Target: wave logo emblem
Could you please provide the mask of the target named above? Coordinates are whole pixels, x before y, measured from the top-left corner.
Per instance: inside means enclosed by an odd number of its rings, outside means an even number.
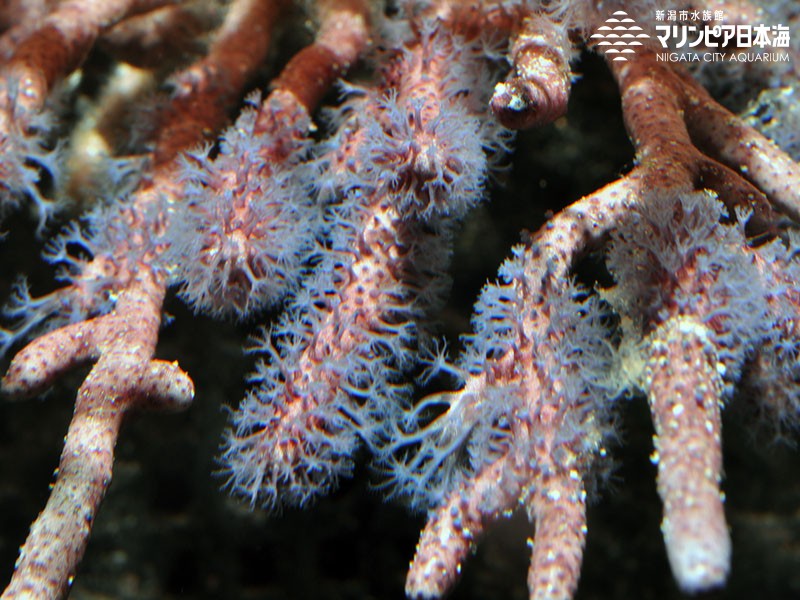
[[[626,55],[635,53],[635,47],[643,45],[640,39],[649,39],[650,37],[625,11],[619,10],[606,20],[604,25],[600,26],[591,38],[600,40],[596,45],[604,47],[605,54],[614,55],[612,61],[627,61]]]

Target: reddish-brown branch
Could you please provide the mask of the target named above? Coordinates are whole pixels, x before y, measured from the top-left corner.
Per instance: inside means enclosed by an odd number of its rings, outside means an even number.
[[[696,85],[695,93],[686,107],[686,121],[693,140],[703,149],[732,169],[741,173],[741,177],[759,188],[778,209],[796,221],[800,221],[800,166],[770,140],[713,101],[703,89]]]
[[[4,599],[28,597],[55,598],[64,596],[83,552],[95,514],[111,480],[114,448],[124,414],[132,407],[185,408],[193,397],[193,382],[176,364],[151,359],[156,345],[165,288],[164,275],[148,263],[155,259],[151,250],[144,251],[159,220],[149,217],[160,193],[175,199],[175,162],[178,152],[200,142],[203,136],[224,124],[229,103],[241,94],[242,88],[266,55],[269,36],[265,35],[276,16],[277,4],[271,0],[239,0],[233,4],[209,56],[185,73],[181,81],[194,83],[172,100],[166,121],[176,126],[162,131],[155,152],[156,158],[152,178],[145,180],[127,212],[129,235],[113,257],[103,256],[94,259],[114,264],[119,296],[114,310],[110,314],[59,329],[34,341],[15,357],[3,382],[4,392],[27,395],[50,385],[62,372],[85,360],[98,359],[80,389],[53,491],[45,509],[33,524]],[[237,34],[241,30],[257,47],[243,48]],[[93,270],[91,263],[84,272],[91,278]],[[140,259],[131,261],[131,251]]]
[[[6,74],[14,83],[10,85],[14,92],[13,103],[17,106],[33,112],[40,110],[54,85],[71,72],[81,63],[101,32],[128,16],[148,11],[175,1],[171,0],[94,0],[88,1],[69,0],[63,2],[23,39],[18,42],[13,55],[4,67]]]
[[[438,598],[447,593],[453,586],[461,574],[461,566],[484,531],[485,526],[499,518],[504,512],[513,509],[517,501],[522,482],[508,476],[513,473],[509,468],[510,457],[504,456],[480,471],[473,480],[451,493],[445,502],[430,513],[408,573],[405,590],[408,598]]]
[[[566,28],[541,13],[533,13],[526,16],[519,31],[513,36],[510,53],[513,70],[505,82],[497,84],[490,105],[492,111],[502,124],[513,129],[524,129],[552,122],[566,113],[571,85],[570,54],[571,48]]]
[[[302,50],[292,58],[272,85],[274,89],[288,92],[294,95],[310,114],[314,110],[335,81],[344,74],[364,51],[369,43],[368,13],[370,8],[365,0],[323,0],[318,7],[318,18],[321,24],[314,43]]]
[[[141,405],[181,408],[188,406],[194,395],[193,383],[176,365],[152,359],[158,335],[164,286],[150,269],[142,267],[131,285],[121,293],[116,309],[107,315],[79,324],[80,332],[74,326],[70,331],[58,330],[33,342],[15,358],[3,382],[4,390],[28,393],[45,386],[67,366],[86,356],[100,356],[80,389],[59,465],[57,478],[46,507],[34,523],[23,547],[11,582],[1,597],[5,600],[20,598],[59,598],[66,593],[78,562],[82,556],[94,517],[111,479],[113,452],[122,418],[129,409]]]
[[[647,391],[656,433],[655,441],[658,464],[658,490],[664,504],[662,529],[673,573],[682,589],[693,592],[723,585],[728,573],[731,549],[720,490],[722,476],[721,409],[722,380],[718,368],[717,352],[712,347],[709,334],[703,325],[692,319],[678,318],[670,320],[653,332],[647,343],[647,351],[644,386]]]
[[[753,225],[758,228],[770,228],[777,222],[777,216],[770,201],[783,208],[787,203],[766,195],[767,190],[760,189],[725,165],[702,153],[694,144],[687,125],[687,114],[691,114],[690,106],[697,106],[700,98],[718,114],[726,114],[732,119],[730,113],[713,101],[696,81],[680,71],[680,67],[659,63],[652,51],[640,50],[632,60],[624,62],[607,61],[621,89],[623,113],[628,132],[636,149],[636,157],[644,179],[644,189],[655,190],[686,189],[712,189],[718,192],[721,199],[729,209],[740,208],[754,211]]]
[[[177,154],[212,138],[226,124],[228,107],[236,101],[265,58],[271,39],[270,33],[284,2],[280,0],[238,0],[232,4],[207,56],[179,74],[173,81],[176,89],[167,110],[160,120],[153,161],[155,170],[168,165]]]

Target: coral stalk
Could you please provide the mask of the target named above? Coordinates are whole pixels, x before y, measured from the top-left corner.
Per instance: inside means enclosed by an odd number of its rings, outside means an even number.
[[[644,385],[647,390],[656,433],[654,440],[658,471],[658,491],[664,503],[662,530],[673,572],[680,586],[687,591],[703,590],[721,585],[726,579],[729,567],[731,547],[719,485],[722,478],[721,407],[722,384],[716,355],[704,326],[689,319],[669,322],[654,332],[648,342],[649,352],[646,358]]]
[[[169,0],[100,0],[87,3],[75,1],[65,1],[16,41],[13,54],[2,66],[0,78],[0,147],[4,153],[0,163],[0,203],[6,206],[18,204],[23,196],[34,200],[39,220],[40,234],[56,207],[55,202],[45,197],[37,186],[40,178],[39,169],[47,170],[57,188],[60,172],[58,152],[50,147],[47,138],[52,125],[50,116],[42,110],[55,85],[79,66],[101,32],[128,16],[151,10],[168,3]]]
[[[62,327],[34,341],[16,356],[2,385],[6,393],[28,394],[47,386],[65,370],[87,360],[98,360],[79,391],[56,482],[49,502],[32,527],[11,582],[2,598],[25,597],[32,594],[49,599],[64,596],[86,543],[91,523],[111,478],[113,451],[122,417],[132,406],[165,404],[181,408],[187,406],[194,395],[192,381],[174,364],[151,360],[156,343],[166,282],[163,270],[156,263],[159,250],[153,240],[164,221],[159,193],[170,194],[172,161],[156,169],[152,180],[143,184],[128,207],[119,210],[114,225],[118,228],[127,221],[129,229],[94,259],[106,267],[90,262],[75,278],[111,277],[105,284],[118,297],[111,313]],[[205,125],[189,132],[196,144],[206,127],[214,127],[224,115],[223,105],[217,104],[212,112],[188,101],[188,108],[201,108],[193,123]],[[231,19],[238,23],[247,22],[263,32],[263,23],[247,20],[248,11],[270,4],[240,0],[232,7]],[[172,157],[189,142],[185,137],[177,144],[168,140]],[[67,288],[58,294],[75,301],[81,289]],[[176,99],[174,108],[192,97],[185,94]],[[179,113],[188,117],[197,115],[184,109]],[[245,76],[233,79],[243,86]],[[237,68],[239,75],[246,75],[247,69]],[[268,9],[259,15],[273,16]],[[217,57],[228,56],[222,51]]]
[[[514,36],[510,51],[510,58],[514,67],[513,73],[507,80],[496,85],[490,106],[497,119],[507,127],[514,129],[524,129],[552,122],[566,113],[571,85],[570,55],[572,49],[566,26],[541,13],[532,13],[525,17],[520,29]]]
[[[574,472],[554,474],[542,477],[540,486],[530,499],[528,509],[530,519],[535,525],[535,536],[528,578],[528,586],[532,600],[565,599],[572,598],[578,586],[587,529],[586,518],[586,493],[580,476]]]
[[[99,318],[62,329],[40,338],[17,355],[3,381],[3,388],[7,393],[28,394],[47,386],[56,377],[80,360],[99,359],[78,391],[74,414],[66,437],[56,480],[45,508],[34,523],[20,553],[12,579],[2,596],[4,600],[20,598],[56,598],[65,596],[84,550],[94,517],[111,479],[113,452],[122,419],[127,411],[138,406],[154,406],[178,409],[187,407],[194,395],[193,383],[175,364],[151,359],[158,335],[160,307],[164,289],[153,273],[142,269],[129,288],[122,292],[114,311]]]

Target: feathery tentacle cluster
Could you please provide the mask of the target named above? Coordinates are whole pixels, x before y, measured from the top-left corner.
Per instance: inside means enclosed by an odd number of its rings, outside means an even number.
[[[244,110],[234,125],[223,133],[219,151],[212,160],[209,146],[199,153],[186,153],[182,173],[184,202],[175,207],[166,236],[171,244],[165,255],[165,262],[176,267],[172,275],[181,285],[180,294],[196,311],[214,315],[246,317],[263,308],[276,305],[296,283],[302,262],[313,239],[307,231],[314,228],[305,173],[292,171],[302,160],[310,126],[307,111],[284,93],[272,93],[262,106],[258,98],[253,99],[254,109]]]
[[[338,128],[330,140],[322,143],[313,165],[324,175],[317,187],[325,230],[311,268],[288,303],[284,315],[266,332],[254,350],[265,357],[251,379],[256,385],[233,416],[233,427],[227,435],[222,459],[230,488],[236,493],[270,509],[301,504],[333,488],[340,477],[349,475],[358,437],[373,447],[383,426],[407,399],[401,376],[412,364],[419,337],[419,323],[440,300],[450,249],[450,231],[469,206],[480,201],[492,154],[497,149],[498,126],[481,127],[488,111],[473,95],[469,83],[485,70],[472,47],[429,24],[405,43],[400,60],[392,62],[379,88],[361,92],[340,110]],[[446,65],[451,74],[441,76]]]

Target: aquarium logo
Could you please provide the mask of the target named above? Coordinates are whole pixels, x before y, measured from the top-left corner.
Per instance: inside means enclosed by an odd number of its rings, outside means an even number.
[[[597,33],[592,34],[591,39],[598,39],[597,45],[601,47],[605,54],[613,56],[613,61],[627,61],[627,56],[635,53],[637,46],[643,46],[641,39],[649,39],[650,37],[625,11],[619,10],[606,20],[604,25],[597,28]]]
[[[655,11],[652,29],[648,28],[654,35],[648,35],[640,25],[624,11],[616,11],[590,38],[597,40],[598,48],[615,61],[625,61],[637,52],[637,48],[647,44],[653,50],[657,61],[681,63],[698,62],[791,62],[791,30],[789,26],[781,24],[770,25],[761,23],[750,24],[731,22],[721,10],[664,9]]]

